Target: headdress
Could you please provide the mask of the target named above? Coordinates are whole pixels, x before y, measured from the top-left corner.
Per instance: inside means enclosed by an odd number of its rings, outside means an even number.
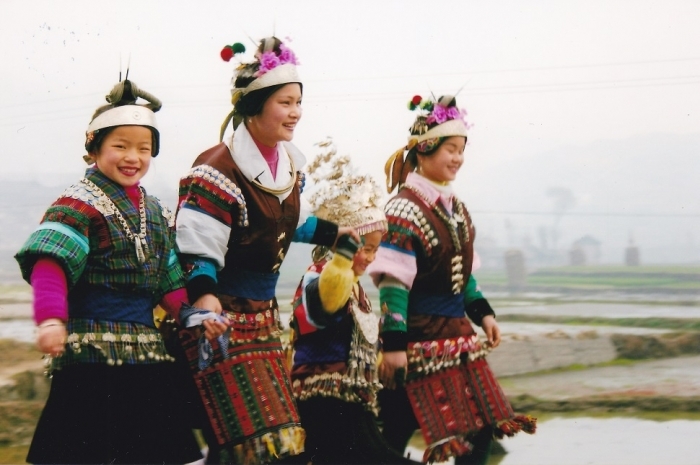
[[[86,131],[85,149],[89,152],[93,151],[92,142],[100,130],[117,126],[132,125],[150,127],[153,131],[154,137],[153,158],[159,153],[159,133],[155,116],[155,112],[159,111],[162,106],[161,101],[151,94],[137,87],[135,83],[126,79],[116,84],[105,98],[109,104],[97,109]],[[148,104],[136,104],[138,97],[147,100]]]
[[[273,36],[261,40],[254,56],[255,60],[251,62],[241,63],[235,68],[232,79],[231,102],[235,106],[239,99],[251,92],[275,85],[301,82],[296,67],[299,63],[295,54],[284,42]],[[228,62],[235,56],[246,52],[245,46],[238,42],[231,45],[227,45],[222,49],[220,54],[222,59]],[[235,115],[235,107],[225,120],[222,126],[220,136],[221,141],[228,124]],[[234,121],[234,128],[238,122]]]
[[[444,96],[437,100],[431,99],[424,99],[417,94],[408,103],[409,110],[420,112],[410,129],[410,135],[407,145],[396,151],[387,161],[385,165],[385,173],[387,177],[387,190],[390,194],[396,186],[404,182],[407,174],[415,168],[412,161],[404,159],[404,152],[416,147],[418,152],[423,153],[429,152],[439,145],[440,141],[445,137],[462,136],[466,138],[469,125],[466,120],[466,111],[457,107],[455,97],[450,95]]]
[[[383,195],[380,187],[371,176],[358,174],[353,167],[349,155],[339,155],[333,141],[329,138],[317,144],[322,150],[306,168],[313,183],[308,190],[312,193],[309,198],[312,210],[318,218],[334,222],[340,226],[346,226],[353,227],[361,236],[376,231],[387,231],[387,223],[383,208]],[[314,253],[316,259],[317,249]],[[324,250],[321,255],[326,255]]]

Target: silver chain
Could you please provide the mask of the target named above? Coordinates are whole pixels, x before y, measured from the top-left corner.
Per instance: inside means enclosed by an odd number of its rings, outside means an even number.
[[[134,234],[123,216],[111,199],[96,185],[84,177],[81,182],[91,188],[99,197],[99,201],[110,210],[114,214],[121,225],[127,238],[134,243],[137,257],[140,263],[144,263],[148,252],[148,245],[146,241],[147,231],[145,205],[145,194],[143,188],[139,186],[140,197],[139,200],[139,207],[140,229],[138,234]]]

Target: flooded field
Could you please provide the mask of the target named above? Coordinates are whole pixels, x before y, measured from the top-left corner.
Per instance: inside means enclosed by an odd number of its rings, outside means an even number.
[[[700,437],[700,356],[697,351],[679,356],[615,363],[621,351],[610,339],[614,336],[666,337],[670,330],[655,328],[504,321],[501,325],[504,343],[488,357],[504,389],[517,408],[525,401],[524,414],[545,409],[540,416],[536,435],[521,434],[499,442],[506,453],[492,455],[489,465],[642,465],[649,464],[700,465],[700,450],[693,439]],[[602,317],[607,318],[663,318],[700,319],[700,307],[674,304],[656,305],[609,303],[562,303],[554,305],[512,302],[509,306],[499,305],[497,311],[501,315],[516,314]],[[34,326],[29,303],[0,304],[0,339],[34,342]],[[414,459],[420,459],[425,446],[417,434],[408,450]],[[279,299],[282,306],[282,322],[286,327],[288,320],[287,299]],[[0,463],[17,463],[2,458],[4,450],[0,447]]]
[[[508,453],[504,456],[492,457],[489,465],[656,465],[662,464],[689,465],[700,465],[700,452],[695,441],[689,438],[700,438],[700,421],[680,419],[663,421],[635,418],[601,418],[580,417],[576,418],[554,418],[541,422],[535,435],[520,435],[502,440],[502,444]]]
[[[700,465],[700,453],[695,442],[687,439],[700,437],[700,418],[696,415],[689,414],[689,419],[668,419],[662,420],[646,418],[624,417],[597,418],[584,415],[580,416],[552,417],[541,419],[536,435],[521,434],[500,441],[506,455],[491,455],[488,465],[658,465],[663,464],[686,465]],[[415,438],[407,451],[415,459],[419,459],[423,452],[421,441]],[[454,460],[450,460],[442,465],[454,464]]]

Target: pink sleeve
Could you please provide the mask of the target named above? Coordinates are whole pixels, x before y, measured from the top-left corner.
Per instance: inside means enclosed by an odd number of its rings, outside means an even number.
[[[186,288],[181,288],[173,291],[163,296],[160,302],[161,307],[169,314],[175,318],[179,323],[179,313],[183,302],[184,303],[189,303],[189,301],[187,293]]]
[[[68,316],[67,293],[67,283],[66,276],[61,266],[56,260],[46,257],[38,259],[33,268],[31,276],[31,283],[33,290],[33,301],[34,319],[37,325],[48,318],[57,318],[63,321],[67,320]]]

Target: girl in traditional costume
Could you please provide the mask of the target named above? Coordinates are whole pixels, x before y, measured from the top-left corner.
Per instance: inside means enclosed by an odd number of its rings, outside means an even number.
[[[29,463],[185,463],[201,459],[201,453],[191,430],[182,417],[172,361],[154,324],[153,309],[158,304],[177,318],[182,304],[187,302],[184,275],[175,254],[174,215],[154,197],[149,196],[139,184],[159,150],[159,134],[154,113],[161,108],[160,101],[127,79],[118,83],[107,97],[108,105],[98,108],[86,132],[86,161],[91,164],[82,180],[71,186],[49,207],[39,226],[16,255],[23,276],[33,287],[38,348],[47,354],[47,368],[52,377],[49,397],[39,420],[27,458]],[[149,101],[146,105],[136,103],[139,96]]]
[[[377,370],[378,317],[372,312],[371,303],[358,279],[373,261],[386,227],[381,191],[371,177],[354,173],[348,156],[339,156],[330,141],[319,144],[327,150],[319,155],[308,169],[317,191],[309,198],[316,216],[355,228],[361,236],[361,245],[344,236],[332,253],[326,246],[314,249],[314,262],[302,278],[293,301],[292,337],[294,353],[292,375],[293,389],[306,435],[304,460],[317,464],[385,464],[414,463],[392,450],[381,435],[376,422],[377,406],[376,394],[380,387]]]
[[[384,437],[396,450],[404,450],[415,429],[420,428],[427,447],[423,462],[443,461],[452,456],[456,456],[456,463],[485,463],[493,436],[512,435],[518,431],[535,432],[535,418],[515,415],[485,359],[486,352],[500,343],[500,334],[493,310],[480,292],[472,275],[475,230],[466,207],[453,193],[451,185],[463,163],[467,135],[466,112],[458,108],[452,95],[435,101],[415,96],[409,103],[409,109],[418,111],[419,115],[410,130],[409,142],[389,159],[385,168],[389,194],[399,185],[398,193],[385,206],[388,230],[369,272],[380,292],[383,356],[379,372],[384,388],[379,395]],[[469,320],[483,329],[488,339],[483,345]]]
[[[304,155],[290,143],[301,116],[302,85],[297,72],[297,57],[286,44],[274,37],[261,40],[253,62],[240,64],[234,72],[232,98],[234,108],[222,127],[221,139],[229,122],[233,122],[234,133],[224,141],[201,154],[181,182],[177,218],[177,244],[188,275],[187,289],[195,307],[219,315],[231,330],[207,349],[187,332],[182,332],[182,341],[209,420],[204,432],[209,446],[208,462],[262,463],[302,452],[304,437],[294,400],[280,337],[282,329],[275,292],[280,267],[292,241],[332,246],[340,235],[356,232],[311,215],[300,195],[305,181],[301,170],[305,163]],[[226,61],[246,50],[241,43],[223,48],[221,55]]]

